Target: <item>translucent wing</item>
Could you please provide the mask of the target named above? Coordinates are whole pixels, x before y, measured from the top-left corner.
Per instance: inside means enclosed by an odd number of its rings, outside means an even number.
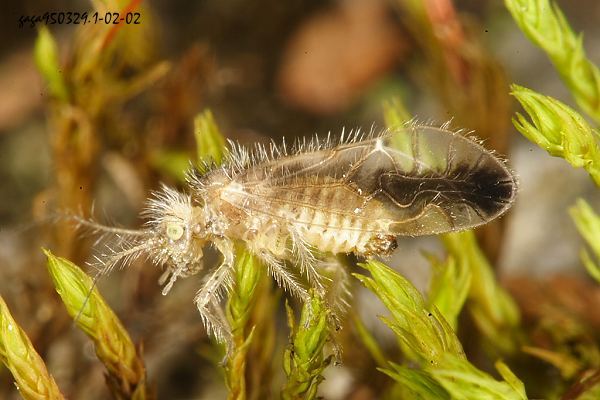
[[[349,230],[359,230],[411,236],[435,234],[470,228],[483,224],[505,212],[513,202],[516,191],[516,179],[504,163],[479,144],[459,134],[444,129],[424,126],[413,126],[376,137],[309,152],[303,152],[257,164],[239,172],[233,179],[243,189],[227,194],[227,200],[253,213],[262,213],[305,225],[315,224],[339,229],[341,224],[347,224]]]

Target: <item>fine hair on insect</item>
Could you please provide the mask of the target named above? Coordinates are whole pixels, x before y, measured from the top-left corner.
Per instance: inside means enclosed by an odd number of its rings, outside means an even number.
[[[160,280],[165,296],[177,280],[201,273],[200,286],[194,300],[206,328],[216,339],[230,345],[231,332],[219,302],[232,285],[234,258],[234,243],[241,242],[260,259],[279,286],[306,303],[311,289],[326,300],[336,317],[344,310],[347,274],[343,266],[331,261],[331,255],[350,252],[362,258],[389,255],[397,246],[396,237],[430,235],[473,228],[486,223],[506,212],[514,201],[517,189],[516,178],[503,161],[476,141],[445,126],[437,127],[412,123],[400,129],[363,133],[359,131],[343,132],[339,138],[299,140],[289,149],[284,145],[257,146],[249,150],[232,141],[223,165],[205,165],[201,172],[193,168],[187,173],[187,191],[180,192],[164,185],[152,195],[141,215],[146,223],[139,229],[124,229],[102,225],[93,220],[75,217],[78,224],[113,239],[111,245],[95,257],[93,265],[97,270],[96,279],[118,267],[124,267],[143,256],[164,269]],[[203,252],[206,245],[213,246],[223,257],[217,267],[203,266]]]

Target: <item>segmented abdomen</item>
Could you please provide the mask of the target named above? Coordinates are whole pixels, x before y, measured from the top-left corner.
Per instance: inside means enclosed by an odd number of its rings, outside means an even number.
[[[302,235],[302,239],[315,248],[322,252],[343,253],[353,252],[358,253],[366,253],[368,245],[374,235],[385,233],[389,224],[385,211],[382,207],[376,207],[376,201],[368,201],[353,188],[340,182],[333,181],[324,183],[302,183],[284,188],[272,188],[271,194],[265,197],[265,206],[270,207],[286,224],[290,224]]]

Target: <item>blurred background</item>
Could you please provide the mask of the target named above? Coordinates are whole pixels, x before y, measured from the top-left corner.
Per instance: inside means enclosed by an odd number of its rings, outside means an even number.
[[[600,196],[585,171],[572,169],[564,160],[552,158],[516,133],[510,121],[517,107],[509,93],[509,83],[517,83],[573,105],[572,99],[545,55],[521,34],[500,0],[288,0],[240,0],[93,2],[44,0],[1,3],[0,14],[0,292],[42,356],[68,398],[109,398],[101,368],[86,337],[74,328],[47,275],[40,245],[83,266],[90,253],[90,240],[80,238],[63,222],[48,223],[56,210],[70,209],[88,214],[93,207],[101,221],[134,227],[141,223],[137,216],[151,190],[161,182],[182,187],[181,175],[195,154],[193,117],[209,107],[224,135],[243,144],[318,134],[339,134],[342,129],[384,127],[384,104],[404,108],[420,121],[442,123],[451,120],[453,127],[471,130],[507,160],[520,178],[520,191],[516,204],[506,217],[478,232],[480,243],[526,314],[536,317],[536,304],[559,289],[574,310],[587,310],[591,325],[600,326],[600,294],[588,280],[578,258],[583,243],[566,211],[581,196],[597,206]],[[104,279],[99,286],[115,311],[122,317],[134,340],[143,341],[149,379],[156,386],[159,399],[224,398],[226,392],[212,349],[191,300],[199,283],[192,278],[178,283],[170,296],[162,297],[156,281],[161,271],[140,264]],[[93,12],[94,7],[103,12],[130,9],[140,13],[140,24],[116,28],[100,24],[47,26],[57,42],[64,92],[48,85],[34,59],[34,44],[40,27],[19,26],[19,18],[52,11]],[[379,394],[359,356],[349,351],[343,366],[331,368],[321,390],[327,399],[375,399]],[[557,1],[576,31],[585,32],[585,47],[591,59],[600,64],[600,2],[595,0]],[[429,270],[421,250],[443,254],[436,238],[401,240],[398,252],[389,263],[411,278],[419,288],[426,288]],[[369,326],[385,339],[385,329],[376,318],[378,304],[359,293],[355,299]],[[7,369],[0,369],[0,399],[19,398]],[[287,339],[282,311],[281,344]]]

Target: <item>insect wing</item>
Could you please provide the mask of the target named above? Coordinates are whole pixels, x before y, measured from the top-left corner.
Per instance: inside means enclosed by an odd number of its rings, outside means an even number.
[[[479,144],[459,133],[432,127],[415,127],[392,134],[387,140],[393,149],[387,150],[397,162],[397,169],[393,172],[384,172],[378,177],[382,196],[377,197],[398,217],[392,216],[395,221],[390,227],[390,231],[400,235],[426,235],[473,228],[490,221],[506,212],[513,203],[517,187],[516,178],[503,162]],[[409,160],[414,160],[409,169]],[[408,214],[399,210],[408,210]]]
[[[434,234],[471,228],[482,224],[500,215],[508,209],[513,201],[516,189],[515,178],[502,161],[477,143],[457,133],[443,129],[423,126],[414,126],[376,137],[309,152],[302,152],[255,165],[236,177],[243,190],[229,198],[251,212],[263,213],[295,223],[339,228],[342,223],[349,229],[413,236]]]

